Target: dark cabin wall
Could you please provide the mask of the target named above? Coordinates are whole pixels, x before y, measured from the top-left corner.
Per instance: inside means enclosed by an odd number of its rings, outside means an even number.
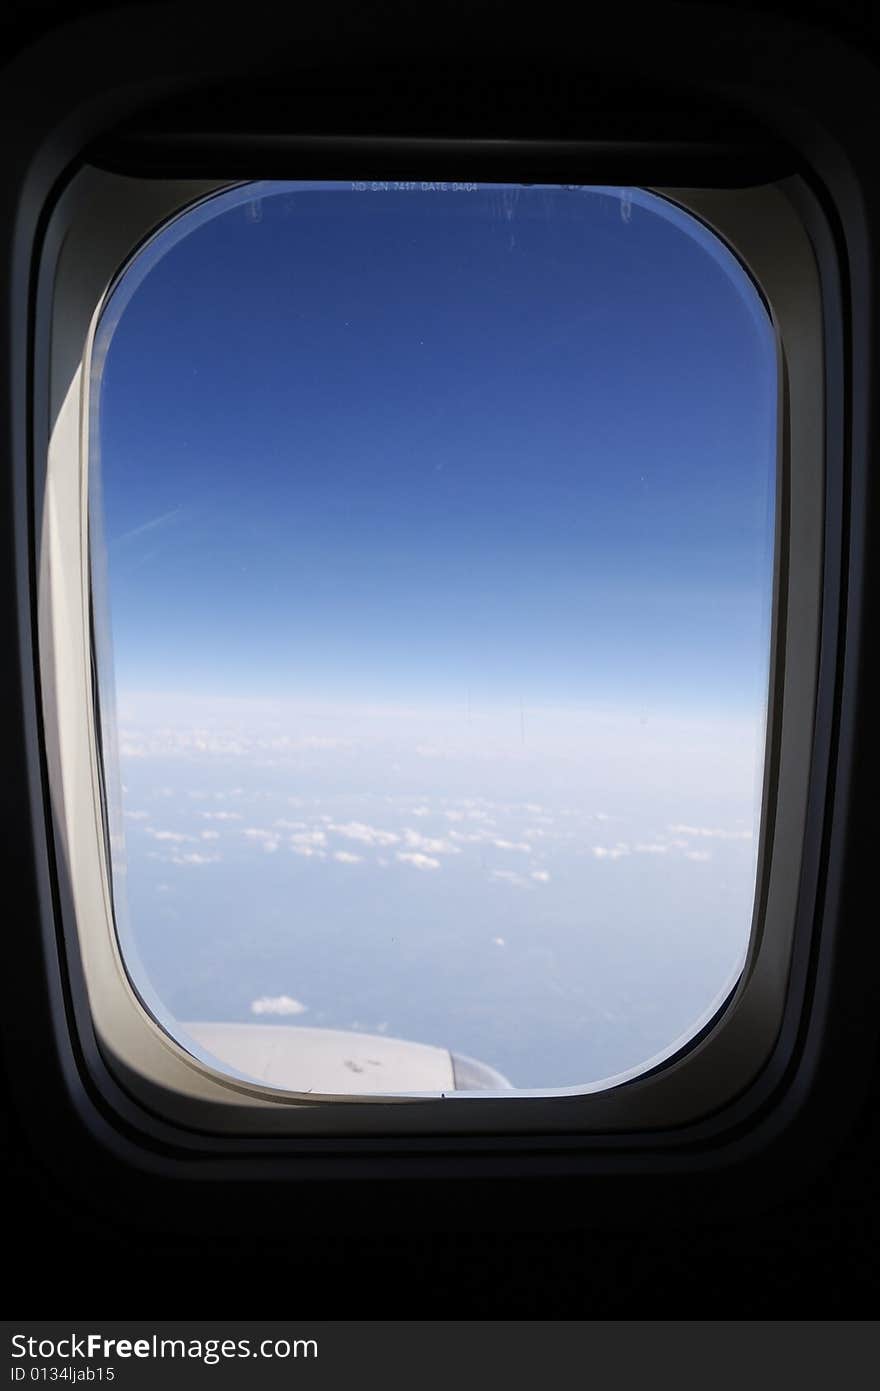
[[[4,1210],[21,1234],[12,1268],[18,1310],[40,1317],[81,1306],[80,1261],[89,1261],[88,1307],[109,1316],[131,1311],[128,1280],[160,1276],[165,1295],[143,1313],[308,1317],[387,1318],[415,1309],[423,1317],[660,1318],[856,1318],[872,1308],[880,1208],[880,1085],[875,1084],[853,1128],[836,1155],[804,1188],[793,1173],[791,1196],[764,1212],[723,1223],[680,1222],[676,1227],[580,1228],[574,1196],[570,1231],[521,1231],[514,1199],[507,1230],[483,1231],[475,1210],[466,1230],[451,1235],[352,1235],[341,1225],[280,1242],[270,1230],[257,1230],[246,1241],[210,1231],[197,1239],[136,1235],[67,1200],[28,1145],[4,1088],[0,1111],[5,1118]],[[867,0],[773,0],[746,8],[810,21],[880,59],[880,9]],[[66,19],[122,6],[111,0],[15,0],[0,11],[0,54],[4,59]]]

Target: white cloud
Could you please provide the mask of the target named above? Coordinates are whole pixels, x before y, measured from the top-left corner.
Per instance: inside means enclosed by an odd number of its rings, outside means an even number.
[[[405,842],[410,849],[424,852],[430,855],[456,854],[460,853],[460,849],[449,840],[433,837],[424,836],[411,828],[406,828],[403,833]]]
[[[289,842],[292,847],[325,846],[327,842],[327,838],[325,832],[321,830],[314,830],[312,831],[301,831],[294,834],[289,837]]]
[[[684,836],[730,840],[753,840],[753,834],[751,830],[733,830],[676,824],[668,827],[673,833]]]
[[[264,851],[268,853],[274,853],[279,847],[280,842],[277,836],[273,831],[260,828],[246,828],[241,832],[244,836],[261,844]]]
[[[418,852],[397,852],[397,859],[402,862],[412,865],[414,868],[425,871],[430,870],[435,870],[440,868],[440,861]]]
[[[618,845],[613,847],[593,846],[592,851],[595,858],[602,859],[617,860],[631,853],[626,845]]]
[[[241,820],[242,816],[238,813],[225,811],[217,811],[213,812],[201,812],[200,814],[203,819],[217,821],[226,821]]]
[[[541,883],[546,883],[550,881],[550,874],[544,870],[536,870],[531,872],[530,877],[534,880]]]
[[[349,864],[362,863],[364,857],[345,851],[336,851],[333,855],[334,860],[341,863]]]
[[[493,944],[498,947],[504,947],[506,943],[504,938],[500,936],[496,936],[491,939]]]
[[[418,806],[420,807],[413,808],[410,814],[417,817],[422,817],[430,815],[430,808],[426,806]]]
[[[522,853],[533,853],[533,847],[524,841],[514,841],[498,836],[495,830],[487,828],[495,823],[489,822],[478,829],[463,831],[456,829],[450,830],[450,836],[455,842],[462,843],[491,845],[495,848],[507,851],[516,851]]]
[[[306,858],[313,858],[326,859],[326,852],[312,845],[302,845],[296,844],[291,846],[293,853]]]
[[[253,1014],[260,1015],[295,1016],[307,1012],[308,1007],[297,1000],[287,995],[281,995],[276,997],[264,996],[251,1002],[250,1009]]]
[[[145,820],[149,819],[149,813],[144,810],[137,810],[135,811],[125,811],[124,815],[127,819],[134,820]]]
[[[516,887],[530,887],[529,880],[523,876],[511,870],[493,870],[490,875],[491,879],[508,883]]]
[[[178,757],[188,758],[194,754],[243,755],[253,742],[199,728],[190,729],[157,727],[146,733],[140,731],[122,730],[119,753],[125,758]]]
[[[296,753],[305,751],[346,749],[350,746],[350,740],[323,736],[312,736],[300,737],[288,735],[280,735],[267,738],[257,738],[252,741],[256,748],[282,752]]]
[[[200,833],[200,839],[204,841],[211,841],[219,839],[219,832],[211,830],[205,830]]]
[[[667,854],[670,847],[668,843],[642,843],[635,846],[635,852],[639,854],[660,855]]]
[[[177,865],[201,865],[218,862],[220,859],[220,855],[206,855],[196,852],[188,852],[186,853],[174,854],[171,858],[171,862]]]
[[[307,829],[307,823],[303,821],[293,821],[283,818],[275,819],[274,826],[282,829],[289,830],[299,831]]]
[[[685,858],[692,861],[703,862],[708,862],[711,858],[711,854],[707,851],[689,851],[685,853]]]
[[[400,837],[395,833],[358,822],[351,822],[339,824],[331,822],[327,828],[332,832],[346,838],[365,844],[373,846],[389,846],[399,842]]]
[[[192,842],[196,837],[188,834],[164,830],[158,830],[151,828],[147,828],[147,832],[154,840],[176,843]]]

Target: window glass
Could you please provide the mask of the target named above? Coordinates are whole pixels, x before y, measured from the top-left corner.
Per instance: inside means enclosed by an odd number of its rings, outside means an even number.
[[[750,277],[716,236],[664,198],[636,189],[423,183],[270,183],[231,189],[179,216],[136,256],[107,301],[93,348],[90,445],[92,550],[103,749],[117,928],[127,969],[147,1008],[191,1051],[234,1073],[313,1093],[593,1087],[648,1068],[692,1037],[719,1008],[741,973],[752,925],[766,722],[776,476],[776,349],[770,320]]]

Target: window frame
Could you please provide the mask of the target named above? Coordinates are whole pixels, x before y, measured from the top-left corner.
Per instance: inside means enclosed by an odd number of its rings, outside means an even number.
[[[790,61],[792,26],[766,23],[753,16],[743,30],[727,30],[725,57],[713,46],[710,82],[736,87],[736,74],[758,65],[741,87],[744,105],[758,106],[797,148],[807,174],[796,196],[815,248],[822,286],[827,395],[825,440],[832,491],[825,500],[825,555],[841,559],[823,570],[822,640],[812,762],[813,779],[803,838],[805,858],[798,909],[803,927],[792,962],[792,985],[776,1051],[755,1084],[713,1118],[656,1132],[590,1136],[542,1125],[540,1135],[504,1134],[475,1151],[463,1140],[457,1151],[469,1172],[496,1173],[516,1153],[523,1173],[573,1172],[612,1175],[667,1172],[657,1150],[674,1151],[676,1172],[717,1170],[742,1150],[745,1127],[751,1151],[768,1149],[781,1130],[792,1136],[810,1098],[824,1096],[824,1115],[838,1115],[864,1075],[864,1062],[847,1056],[845,1045],[857,1019],[867,1034],[870,948],[844,926],[840,910],[853,776],[865,557],[861,525],[852,526],[854,506],[864,504],[869,444],[870,325],[876,310],[871,252],[877,195],[869,145],[858,141],[872,68],[844,50],[806,44],[795,67],[794,85],[810,115],[802,121],[770,93],[779,69]],[[113,26],[102,21],[77,26],[82,62],[68,85],[61,87],[16,151],[17,216],[4,246],[12,441],[21,687],[13,702],[29,759],[20,784],[29,788],[35,908],[39,901],[40,941],[22,950],[30,983],[26,998],[41,1005],[30,1021],[12,999],[4,1023],[23,1045],[31,1076],[42,1074],[81,1130],[142,1167],[147,1147],[167,1177],[188,1148],[208,1159],[222,1154],[215,1139],[160,1119],[112,1076],[83,1016],[83,983],[70,952],[59,958],[55,934],[64,899],[63,872],[47,834],[49,768],[34,761],[34,750],[42,749],[34,651],[34,557],[29,551],[28,507],[36,502],[27,471],[40,457],[39,434],[29,432],[28,353],[33,348],[35,399],[47,365],[34,304],[34,249],[48,235],[48,203],[59,191],[58,182],[94,133],[144,98],[152,66],[171,85],[199,66],[185,42],[173,61],[148,40],[132,66],[127,94],[111,91],[98,57],[112,52]],[[685,79],[676,41],[690,54],[716,36],[717,12],[702,21],[690,13],[664,30],[639,35],[638,62],[649,67],[658,49],[679,81]],[[389,1155],[396,1155],[398,1173],[417,1174],[425,1145],[405,1147],[399,1135],[391,1146],[380,1144],[387,1176]],[[222,1172],[226,1178],[253,1179],[251,1142]],[[250,55],[231,53],[220,44],[210,60],[225,73],[240,71]],[[300,1177],[327,1177],[333,1166],[324,1140],[321,1161],[297,1167]],[[599,62],[616,63],[626,36],[604,37]],[[825,61],[832,68],[834,101],[815,89]],[[840,1091],[834,1105],[819,1081],[829,1070]],[[85,97],[95,88],[106,95],[99,114]],[[851,1023],[840,1031],[841,1000],[848,1001]],[[297,1148],[285,1140],[270,1151],[292,1155]],[[443,1111],[443,1147],[449,1149],[449,1120]],[[40,1106],[24,1105],[38,1127]],[[33,57],[20,68],[33,80]],[[840,628],[832,620],[846,597]],[[35,336],[19,331],[29,318]],[[847,155],[836,166],[841,139]],[[427,1146],[436,1171],[436,1146]],[[364,1143],[353,1149],[363,1161]]]
[[[376,1096],[317,1096],[246,1082],[191,1054],[155,1020],[137,996],[116,937],[103,798],[90,587],[89,460],[95,454],[92,352],[99,322],[113,290],[157,232],[228,187],[122,177],[85,167],[70,183],[50,222],[38,296],[38,324],[48,336],[49,420],[38,424],[38,438],[48,437],[46,476],[37,478],[37,525],[41,686],[51,794],[65,882],[63,918],[68,953],[77,953],[99,1048],[126,1092],[173,1122],[215,1132],[260,1135],[411,1133],[604,1132],[652,1130],[700,1121],[742,1092],[766,1064],[781,1025],[797,907],[818,654],[824,462],[821,422],[824,376],[819,285],[809,241],[781,185],[707,192],[654,190],[710,227],[735,253],[765,300],[777,344],[777,465],[770,682],[755,910],[743,974],[724,1008],[668,1060],[618,1083],[525,1093],[456,1093],[454,1097]],[[88,305],[97,286],[101,289],[91,314]],[[516,148],[507,155],[515,171]],[[68,520],[79,517],[78,535]]]

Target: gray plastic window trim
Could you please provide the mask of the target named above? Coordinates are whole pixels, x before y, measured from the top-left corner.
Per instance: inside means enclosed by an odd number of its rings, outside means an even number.
[[[797,207],[793,183],[730,190],[653,190],[696,216],[729,245],[760,287],[775,329],[778,363],[778,464],[771,669],[755,914],[745,966],[732,998],[700,1040],[650,1073],[552,1092],[456,1093],[454,1097],[318,1097],[270,1089],[221,1073],[174,1041],[144,1009],[127,975],[116,940],[104,820],[91,643],[88,485],[90,380],[95,329],[110,288],[144,242],[171,218],[230,183],[127,178],[86,167],[68,185],[49,219],[38,284],[35,356],[35,533],[40,677],[44,734],[64,942],[80,966],[96,1041],[110,1072],[138,1105],[173,1125],[226,1136],[333,1136],[593,1133],[669,1129],[701,1120],[743,1094],[768,1062],[780,1031],[794,946],[810,785],[822,614],[825,442],[823,305],[816,256]]]

